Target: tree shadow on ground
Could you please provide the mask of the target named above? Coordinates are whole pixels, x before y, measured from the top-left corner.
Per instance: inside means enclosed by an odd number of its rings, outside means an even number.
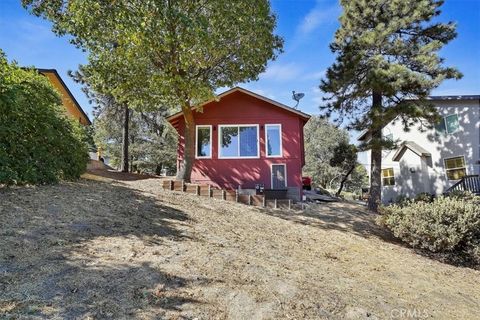
[[[153,198],[145,196],[134,190],[114,185],[83,180],[79,182],[40,187],[7,189],[0,192],[0,315],[8,317],[37,317],[42,318],[57,317],[69,319],[91,317],[96,318],[129,318],[152,315],[156,317],[180,310],[184,304],[202,303],[190,297],[186,292],[189,286],[210,281],[206,279],[188,279],[159,269],[160,262],[177,253],[166,250],[165,242],[180,242],[193,239],[187,235],[188,224],[192,222],[185,213],[161,204]]]
[[[357,204],[346,202],[313,204],[303,211],[271,210],[266,211],[267,214],[297,223],[327,230],[334,230],[366,238],[373,237],[379,238],[380,240],[406,248],[417,254],[432,260],[458,267],[463,267],[475,269],[480,269],[479,265],[475,264],[467,258],[459,254],[455,254],[433,253],[425,249],[413,248],[408,244],[395,237],[391,231],[377,224],[375,220],[379,215],[368,211]]]
[[[113,169],[108,170],[104,169],[91,169],[87,171],[86,175],[90,175],[89,174],[102,177],[108,179],[120,181],[133,181],[149,179],[162,179],[158,176],[150,175],[125,172],[121,172]]]
[[[357,204],[346,202],[336,202],[332,203],[309,204],[305,210],[292,211],[282,210],[268,210],[267,213],[274,216],[290,221],[301,224],[315,227],[327,230],[335,230],[367,238],[372,236],[380,238],[385,241],[397,243],[399,242],[392,234],[375,223],[375,219],[378,215],[369,212]]]

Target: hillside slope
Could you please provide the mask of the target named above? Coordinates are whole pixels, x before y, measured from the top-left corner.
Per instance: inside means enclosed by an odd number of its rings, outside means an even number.
[[[462,319],[475,319],[479,314],[480,272],[448,265],[425,258],[390,240],[375,227],[370,216],[354,205],[334,204],[310,208],[306,213],[268,212],[242,205],[159,190],[162,183],[157,179],[122,179],[115,181],[89,175],[91,180],[32,188],[20,188],[0,191],[0,316],[36,318],[152,319],[157,317],[191,319],[322,319],[360,319],[409,318]]]

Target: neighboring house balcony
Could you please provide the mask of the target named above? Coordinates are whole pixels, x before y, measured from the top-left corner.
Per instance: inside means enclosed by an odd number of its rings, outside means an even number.
[[[480,96],[462,96],[432,97],[433,102],[437,108],[442,120],[431,129],[424,128],[424,130],[414,127],[406,133],[400,121],[392,121],[383,127],[382,134],[386,137],[398,142],[398,148],[394,150],[384,150],[382,160],[382,202],[387,203],[394,201],[398,196],[414,197],[420,193],[441,194],[457,183],[465,176],[480,174]],[[360,160],[370,172],[370,150],[359,155]],[[369,132],[361,134],[359,140],[369,139]]]

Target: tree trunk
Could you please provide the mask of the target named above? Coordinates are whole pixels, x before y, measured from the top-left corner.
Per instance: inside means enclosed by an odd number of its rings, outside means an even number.
[[[124,121],[123,125],[122,144],[122,152],[121,171],[124,172],[128,172],[129,168],[129,151],[128,153],[129,147],[129,115],[130,111],[127,104],[124,104]]]
[[[378,212],[378,207],[381,202],[381,177],[382,155],[382,129],[383,125],[382,112],[382,95],[374,90],[373,95],[372,115],[371,142],[371,156],[370,187],[370,191],[367,205],[369,210],[374,212]]]
[[[354,164],[344,176],[341,181],[338,191],[336,192],[336,196],[339,197],[343,189],[344,185],[347,180],[349,175],[352,173],[356,166],[356,164]]]
[[[368,202],[368,209],[374,212],[378,212],[378,206],[381,202],[381,173],[382,153],[382,149],[377,147],[371,149],[371,173],[370,192]]]
[[[191,174],[195,157],[195,122],[193,112],[189,105],[182,107],[185,122],[184,143],[183,158],[183,162],[180,167],[177,173],[177,179],[183,180],[186,182],[191,182]]]

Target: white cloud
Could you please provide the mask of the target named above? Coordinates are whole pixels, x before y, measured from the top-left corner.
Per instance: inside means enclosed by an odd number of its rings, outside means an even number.
[[[316,80],[318,81],[325,76],[326,72],[326,70],[322,70],[315,72],[306,74],[303,78],[303,80]]]
[[[297,33],[304,35],[308,34],[314,31],[322,25],[331,23],[337,21],[338,17],[340,13],[340,7],[336,4],[332,6],[328,7],[323,6],[322,2],[318,1],[316,5],[313,9],[309,11],[300,24],[297,29]]]
[[[248,85],[244,85],[243,87],[250,91],[251,91],[259,95],[266,97],[270,99],[275,100],[276,96],[268,91],[264,89],[260,89],[251,87]]]
[[[56,37],[49,27],[44,24],[38,23],[33,23],[29,21],[25,20],[20,20],[22,21],[17,22],[17,28],[18,36],[23,40],[21,41],[26,41],[34,43],[39,43],[41,42],[55,39]]]
[[[324,103],[323,98],[326,95],[319,89],[320,88],[316,86],[311,89],[312,99],[311,97],[312,102],[318,106]]]
[[[300,75],[301,69],[298,65],[294,63],[290,63],[282,64],[277,63],[272,65],[268,66],[266,71],[260,75],[260,78],[268,80],[286,81],[296,79]]]

